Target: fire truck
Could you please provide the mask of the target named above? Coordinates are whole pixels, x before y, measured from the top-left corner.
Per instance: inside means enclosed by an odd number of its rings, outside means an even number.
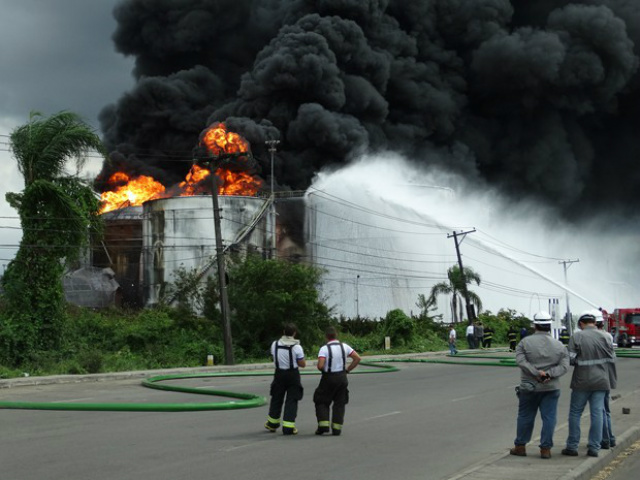
[[[631,348],[634,344],[640,344],[640,308],[619,308],[605,316],[609,332],[617,334],[617,343],[619,347],[627,347]]]

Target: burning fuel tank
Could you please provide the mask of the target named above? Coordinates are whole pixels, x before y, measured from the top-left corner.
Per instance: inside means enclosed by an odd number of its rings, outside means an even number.
[[[97,267],[104,268],[112,268],[121,290],[122,305],[130,307],[137,307],[142,306],[142,254],[143,250],[142,227],[143,206],[133,206],[110,211],[102,215],[105,225],[103,238],[98,242],[94,241],[92,251],[92,264]]]
[[[167,291],[168,284],[175,282],[178,270],[194,273],[204,281],[209,276],[216,275],[216,261],[215,236],[212,202],[211,196],[185,196],[147,201],[143,206],[142,233],[144,304],[149,307],[162,301],[172,303],[171,293]],[[240,196],[219,196],[219,203],[221,214],[221,233],[223,246],[226,254],[234,252],[242,254],[251,252],[261,254],[270,250],[272,241],[269,211],[270,203],[268,199],[258,197]]]

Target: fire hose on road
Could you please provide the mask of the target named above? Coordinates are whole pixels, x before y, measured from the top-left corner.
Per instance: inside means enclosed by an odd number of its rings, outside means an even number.
[[[262,372],[236,372],[160,375],[146,379],[141,383],[144,387],[166,391],[231,398],[232,400],[220,402],[186,403],[71,403],[49,402],[0,402],[0,409],[49,410],[82,411],[153,412],[187,412],[217,410],[230,410],[260,407],[266,403],[265,397],[258,395],[246,393],[206,389],[176,385],[168,385],[161,382],[173,380],[200,378],[225,377],[272,376],[274,372],[268,371]],[[360,374],[381,373],[399,371],[396,367],[376,364],[371,362],[363,362],[359,364],[369,368],[353,372],[353,374]],[[313,372],[300,372],[305,375],[320,374]]]
[[[148,378],[141,383],[144,387],[166,391],[231,398],[231,400],[219,402],[187,403],[71,403],[49,402],[0,402],[0,409],[53,410],[80,411],[157,412],[188,412],[218,410],[230,410],[260,407],[266,403],[265,397],[253,394],[165,384],[163,382],[173,380],[203,378],[230,377],[273,376],[272,370],[260,372],[231,372],[161,375]],[[477,353],[473,350],[461,352],[454,356],[448,355],[442,358],[385,358],[369,362],[363,362],[359,365],[369,368],[354,371],[351,375],[393,372],[400,370],[386,363],[421,363],[448,364],[472,366],[485,366],[516,367],[514,355],[500,355],[500,350],[484,353]],[[627,358],[640,358],[640,351],[629,349],[616,349],[616,356]],[[302,375],[319,375],[319,372],[309,371],[301,371]]]

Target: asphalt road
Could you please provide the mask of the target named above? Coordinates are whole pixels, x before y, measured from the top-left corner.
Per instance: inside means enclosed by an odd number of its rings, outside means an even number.
[[[619,452],[616,457],[607,467],[597,474],[593,476],[591,480],[628,480],[640,477],[640,439],[628,448]]]
[[[514,368],[423,364],[399,364],[401,372],[350,376],[351,402],[348,406],[342,437],[314,436],[315,420],[312,396],[319,377],[302,377],[306,395],[301,403],[297,424],[300,434],[292,438],[270,433],[263,429],[268,407],[244,410],[183,413],[88,412],[0,410],[0,466],[2,480],[128,480],[219,478],[274,480],[293,475],[306,479],[386,480],[391,479],[446,479],[469,467],[509,448],[513,442],[517,404],[513,389],[518,380],[518,370]],[[211,401],[211,397],[195,398],[189,395],[145,389],[136,381],[107,381],[109,382],[21,387],[0,390],[0,400],[87,402],[156,402]],[[187,380],[178,383],[219,389],[268,395],[270,377],[241,377]],[[633,359],[619,359],[620,394],[640,388],[640,376],[634,373],[639,363]],[[563,380],[563,392],[559,407],[559,424],[566,422],[569,396],[569,374]],[[555,450],[559,453],[565,439],[557,437]]]

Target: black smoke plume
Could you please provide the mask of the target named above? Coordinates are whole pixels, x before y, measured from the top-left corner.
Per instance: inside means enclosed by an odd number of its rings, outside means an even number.
[[[275,165],[279,185],[304,190],[320,167],[345,163],[359,152],[391,148],[426,164],[437,163],[501,186],[507,193],[538,196],[568,214],[640,205],[640,169],[634,167],[640,153],[637,131],[640,126],[638,57],[640,42],[640,2],[628,0],[585,1],[517,0],[124,0],[113,11],[119,25],[113,37],[118,51],[136,58],[136,87],[100,114],[105,143],[114,154],[96,181],[97,185],[116,169],[150,174],[167,185],[183,179],[200,132],[213,122],[224,121],[249,141],[265,172],[270,170],[264,140],[280,139]]]

